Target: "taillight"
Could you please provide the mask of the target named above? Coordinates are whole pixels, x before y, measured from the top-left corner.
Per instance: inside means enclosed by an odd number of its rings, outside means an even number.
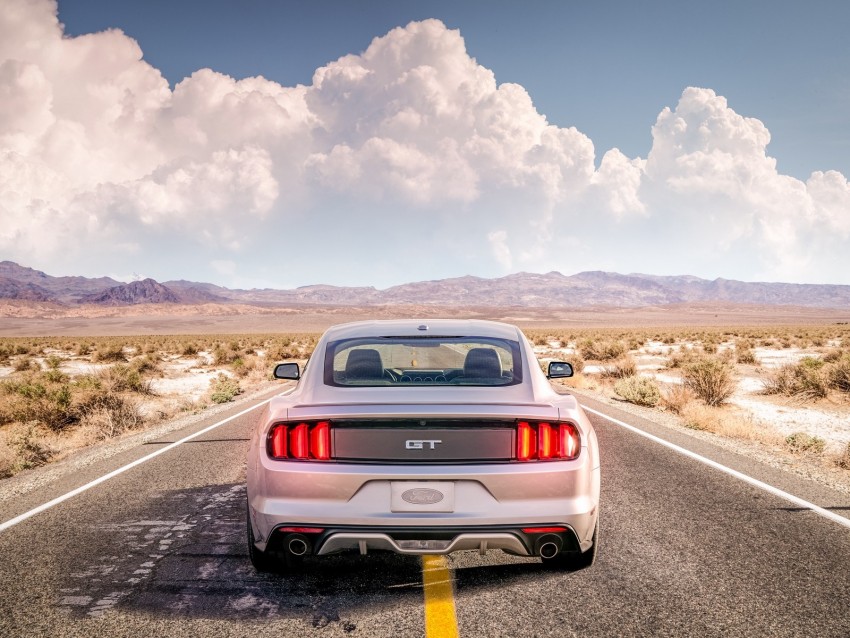
[[[571,460],[576,458],[580,452],[581,442],[579,430],[573,423],[563,423],[535,422],[519,421],[517,427],[516,459],[520,461],[545,460]]]
[[[310,451],[312,456],[318,460],[330,460],[330,427],[328,422],[318,422],[312,429],[310,436]]]
[[[326,421],[314,423],[303,422],[294,424],[283,423],[274,425],[267,436],[267,452],[272,459],[279,460],[330,460],[331,456],[330,433],[330,423]]]
[[[536,455],[536,433],[530,424],[526,422],[519,422],[517,433],[517,459],[521,461],[527,461],[533,459]]]

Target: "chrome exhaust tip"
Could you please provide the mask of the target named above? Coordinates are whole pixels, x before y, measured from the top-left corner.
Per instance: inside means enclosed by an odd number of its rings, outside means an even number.
[[[548,542],[541,545],[539,552],[540,556],[544,558],[552,558],[558,554],[558,548],[556,544],[552,542]]]
[[[295,556],[302,556],[307,553],[310,547],[308,540],[304,536],[298,535],[291,535],[287,543],[287,548],[290,553]]]
[[[537,554],[543,558],[548,559],[553,558],[559,554],[563,546],[563,541],[561,537],[553,534],[547,534],[540,538],[537,543]]]

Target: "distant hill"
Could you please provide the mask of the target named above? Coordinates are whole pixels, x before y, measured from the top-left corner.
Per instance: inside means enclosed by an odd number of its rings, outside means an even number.
[[[117,286],[123,283],[107,277],[95,278],[88,278],[80,276],[68,276],[54,277],[28,267],[24,267],[10,261],[0,261],[0,276],[18,283],[35,285],[47,292],[51,301],[66,302],[73,301],[83,295],[100,292],[110,287]],[[0,297],[9,298],[1,294]]]
[[[111,287],[99,293],[85,295],[79,298],[78,302],[98,305],[115,306],[145,304],[180,303],[180,298],[173,290],[149,278],[140,281],[136,281]]]
[[[49,301],[52,297],[51,293],[47,290],[35,284],[24,282],[14,280],[0,275],[0,298],[9,299],[31,301]]]
[[[150,279],[125,284],[109,278],[55,277],[8,261],[0,262],[0,298],[32,301],[104,305],[234,303],[261,306],[327,305],[333,306],[407,305],[498,307],[576,308],[602,306],[626,308],[695,303],[714,303],[801,306],[828,308],[850,308],[850,286],[751,282],[722,279],[707,280],[691,276],[662,276],[591,271],[568,276],[555,272],[540,274],[522,272],[491,279],[472,276],[408,283],[381,290],[371,287],[346,287],[326,285],[313,285],[292,289],[230,289],[212,284],[178,280],[159,283]]]

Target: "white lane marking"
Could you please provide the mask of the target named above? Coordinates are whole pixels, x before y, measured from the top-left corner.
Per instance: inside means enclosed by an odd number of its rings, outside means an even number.
[[[582,404],[583,409],[679,453],[709,466],[801,507],[812,511],[817,514],[850,529],[850,519],[844,517],[773,486],[728,467],[642,430]]]
[[[240,417],[270,402],[275,396],[255,405],[186,437],[117,469],[54,499],[5,522],[0,525],[0,532],[12,527],[71,498],[84,492],[158,456],[208,432]]]

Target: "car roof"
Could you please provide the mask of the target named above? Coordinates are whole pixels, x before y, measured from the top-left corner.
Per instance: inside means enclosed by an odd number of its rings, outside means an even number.
[[[397,319],[395,320],[374,320],[353,322],[334,326],[328,329],[326,335],[329,340],[334,340],[363,337],[428,336],[452,336],[501,338],[517,341],[520,329],[513,325],[494,321],[449,319]]]

